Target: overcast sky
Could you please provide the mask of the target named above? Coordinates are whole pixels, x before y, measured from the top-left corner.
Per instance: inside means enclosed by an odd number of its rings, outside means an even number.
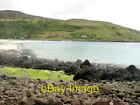
[[[132,28],[140,30],[140,12],[139,14],[140,8],[140,0],[0,0],[0,9],[3,10],[7,9],[10,10],[15,10],[22,11],[29,14],[36,15],[53,18],[64,19],[68,19],[75,18],[95,20],[106,21],[111,22]]]

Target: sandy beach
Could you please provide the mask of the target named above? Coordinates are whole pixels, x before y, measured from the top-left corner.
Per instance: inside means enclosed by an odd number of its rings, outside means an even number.
[[[9,44],[2,43],[4,44],[0,44],[0,50],[18,50],[18,48],[19,48],[17,44],[13,44],[7,43]]]
[[[20,48],[20,43],[21,45],[23,41],[17,40],[0,40],[0,50],[19,50]]]

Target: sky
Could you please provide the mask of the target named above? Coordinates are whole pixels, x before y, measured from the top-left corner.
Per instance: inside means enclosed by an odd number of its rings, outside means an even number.
[[[140,12],[139,14],[140,8],[140,0],[0,0],[0,10],[16,10],[33,15],[41,16],[45,17],[61,19],[75,19],[73,18],[80,19],[85,19],[94,20],[111,22],[117,24],[135,29],[140,30]]]

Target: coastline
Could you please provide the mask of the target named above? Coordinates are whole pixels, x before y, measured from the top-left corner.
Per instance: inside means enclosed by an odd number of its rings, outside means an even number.
[[[94,40],[95,41],[87,40],[35,40],[37,39],[28,40],[24,39],[26,40],[12,39],[0,39],[0,43],[4,43],[8,42],[8,44],[10,40],[10,43],[17,43],[30,42],[36,42],[49,41],[54,41],[67,42],[98,42],[103,43],[101,42],[105,43],[103,42],[116,43],[140,43],[140,41],[104,41],[100,40],[102,41]]]
[[[119,81],[114,79],[112,80],[101,80],[97,81],[90,77],[92,77],[97,76],[97,79],[99,79],[98,75],[100,75],[103,73],[108,73],[107,79],[108,78],[112,76],[117,76],[116,73],[123,71],[125,72],[119,73],[120,77],[123,75],[127,75],[128,71],[124,68],[120,67],[122,65],[117,65],[101,63],[97,63],[93,64],[91,63],[92,66],[96,74],[94,75],[91,68],[90,75],[89,75],[83,70],[84,75],[80,74],[81,76],[84,80],[78,80],[67,82],[63,80],[61,80],[57,82],[51,80],[31,79],[27,76],[22,78],[17,76],[12,76],[4,75],[0,73],[1,86],[0,91],[0,95],[5,98],[0,99],[0,104],[3,105],[7,104],[28,105],[52,105],[50,104],[57,105],[63,105],[68,102],[72,105],[97,105],[97,104],[101,105],[103,104],[102,100],[104,100],[104,103],[108,105],[110,104],[109,101],[113,102],[116,105],[139,105],[140,101],[139,102],[140,88],[139,81],[124,81],[126,80]],[[66,72],[70,74],[75,68],[75,74],[73,75],[77,75],[77,74],[80,69],[78,71],[78,65],[80,66],[82,62],[66,62],[46,60],[46,64],[44,64],[45,60],[40,60],[36,62],[34,62],[34,67],[32,61],[35,60],[30,57],[28,59],[27,55],[23,57],[22,56],[18,58],[16,55],[14,57],[11,52],[8,50],[13,49],[11,50],[18,48],[14,46],[16,46],[20,43],[23,43],[24,39],[23,41],[19,40],[2,40],[3,43],[0,46],[4,46],[0,48],[4,48],[5,45],[6,46],[11,49],[6,50],[7,54],[8,55],[3,55],[4,59],[8,67],[8,61],[4,58],[6,57],[12,60],[9,60],[10,63],[14,62],[19,65],[19,60],[17,59],[20,59],[20,63],[21,67],[20,66],[17,68],[22,68],[24,72],[28,70],[24,70],[27,66],[29,69],[29,65],[35,69],[39,68],[39,71],[42,67],[44,69],[41,70],[45,70],[49,69],[46,67],[49,67],[51,72],[54,68],[54,71],[63,70],[63,68],[63,67],[67,70],[63,71]],[[47,93],[42,94],[40,90],[40,86],[44,86],[44,83],[49,83],[51,82],[57,86],[65,85],[66,86],[69,84],[75,84],[78,86],[89,86],[98,85],[100,86],[100,90],[99,92],[94,94],[74,93],[69,93],[69,91],[66,91],[65,94],[51,93],[53,94]],[[85,79],[89,76],[93,81],[90,82]],[[90,67],[89,65],[88,68],[85,70],[89,70]],[[33,42],[31,41],[27,40],[25,41],[29,42]],[[41,61],[42,65],[38,65]],[[64,66],[62,67],[57,67],[60,65]],[[1,69],[4,70],[3,66]],[[15,51],[13,54],[16,54]],[[50,67],[51,65],[52,67],[51,69]],[[12,71],[15,69],[14,67]],[[10,89],[8,88],[6,87],[10,87]],[[4,54],[6,54],[5,51]],[[135,71],[138,72],[138,70]],[[53,70],[52,73],[54,73]],[[84,100],[86,99],[87,101]],[[14,101],[17,100],[19,101]]]
[[[21,40],[7,39],[0,39],[0,51],[4,51],[7,50],[5,51],[11,50],[20,51],[23,49],[19,46],[22,45],[24,43],[41,42],[45,42],[44,41],[48,42],[52,42],[50,41],[55,42],[55,41],[58,42],[55,40]],[[128,64],[114,63],[106,62],[102,62],[98,61],[94,60],[96,61],[91,61],[92,63],[104,65],[117,65],[121,67],[125,67],[130,66]],[[103,42],[95,41],[96,44],[96,42],[99,43],[134,43],[132,42]],[[62,42],[85,42],[86,44],[86,41],[71,41],[65,40],[67,41],[59,41]],[[72,60],[59,60],[61,61],[70,62],[68,61],[72,62],[76,62]],[[140,68],[140,65],[135,65],[139,68]],[[49,59],[52,60],[56,60],[54,59]],[[84,60],[83,58],[82,62]]]
[[[8,43],[10,42],[6,43],[8,42],[3,42],[1,43],[0,41],[0,51],[4,51],[7,50],[5,51],[12,50],[20,51],[20,47],[19,44],[15,43],[10,43],[12,42]]]

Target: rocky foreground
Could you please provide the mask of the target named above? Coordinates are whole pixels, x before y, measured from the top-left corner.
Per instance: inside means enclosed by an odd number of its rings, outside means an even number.
[[[62,85],[66,85],[70,84],[70,82],[63,82],[65,81],[56,82],[45,80],[32,80],[27,78],[23,78],[9,77],[5,75],[0,75],[0,105],[140,105],[140,82],[134,82],[136,81],[129,82],[105,81],[106,80],[97,83],[93,82],[89,82],[84,80],[79,80],[75,82],[76,84],[85,86],[90,85],[90,86],[95,85],[101,86],[100,87],[100,91],[96,93],[91,94],[83,93],[69,93],[68,91],[63,94],[57,93],[43,93],[40,91],[40,87],[44,85],[46,85],[50,82],[56,86]],[[73,80],[71,83],[74,83]]]
[[[140,105],[140,69],[133,65],[124,68],[113,65],[93,64],[91,63],[87,60],[83,62],[79,60],[75,62],[64,62],[55,60],[55,61],[48,60],[44,59],[39,59],[34,56],[27,51],[20,51],[10,50],[8,51],[0,51],[0,65],[18,67],[28,68],[41,69],[56,70],[54,71],[64,70],[65,73],[69,74],[73,74],[75,75],[73,79],[76,81],[67,82],[63,81],[55,82],[47,80],[34,80],[27,78],[23,78],[9,77],[0,73],[0,105]],[[47,93],[49,92],[42,93],[40,87],[45,86],[43,85],[47,85],[51,82],[51,83],[56,86],[60,86],[62,85],[66,86],[70,84],[74,84],[82,86],[92,86],[94,85],[99,86],[99,92],[90,94],[86,93],[72,93],[68,91],[65,91],[64,94],[56,93]]]

